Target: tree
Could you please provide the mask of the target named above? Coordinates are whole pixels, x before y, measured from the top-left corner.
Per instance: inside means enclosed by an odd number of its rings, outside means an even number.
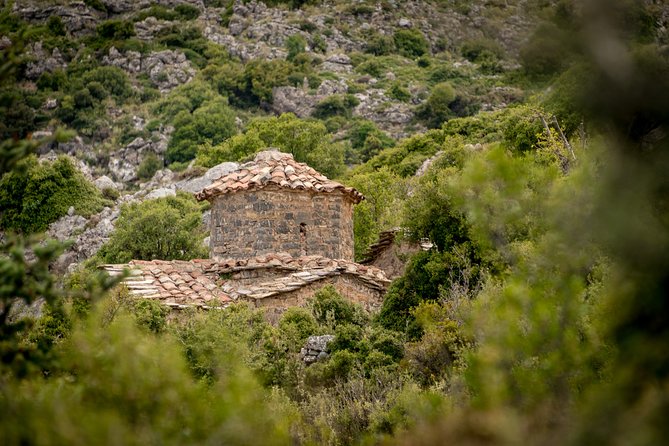
[[[97,188],[84,178],[83,174],[75,167],[68,157],[62,156],[53,162],[47,161],[40,163],[34,155],[21,161],[16,171],[9,172],[0,179],[0,228],[8,229],[27,234],[45,231],[48,225],[67,213],[69,207],[74,207],[75,212],[82,215],[89,215],[100,210],[106,204]]]
[[[189,260],[195,258],[203,258],[207,256],[207,250],[202,241],[206,233],[201,222],[201,208],[190,195],[180,193],[175,197],[160,198],[139,203],[132,203],[123,207],[110,240],[100,248],[98,255],[101,261],[109,263],[124,263],[134,259],[141,260],[161,259],[166,260]]]
[[[450,107],[456,98],[456,93],[450,83],[446,82],[442,82],[433,87],[427,100],[417,111],[417,115],[431,128],[436,128],[440,127],[442,123],[446,121],[453,116],[453,112]]]

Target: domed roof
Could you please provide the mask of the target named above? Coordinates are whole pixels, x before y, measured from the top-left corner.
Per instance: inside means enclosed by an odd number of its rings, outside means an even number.
[[[199,201],[208,200],[216,196],[247,190],[257,190],[269,187],[285,188],[295,190],[303,190],[324,193],[340,192],[350,198],[353,203],[358,203],[364,199],[363,195],[354,188],[348,187],[329,179],[304,163],[296,162],[291,153],[284,153],[274,149],[270,149],[257,154],[253,161],[243,164],[236,170],[221,177],[195,195]]]

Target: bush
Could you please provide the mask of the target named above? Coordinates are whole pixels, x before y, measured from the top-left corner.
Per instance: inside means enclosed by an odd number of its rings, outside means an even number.
[[[197,109],[193,113],[181,112],[175,117],[173,124],[176,129],[171,136],[165,156],[166,162],[170,164],[176,162],[186,162],[195,158],[198,146],[206,143],[211,144],[219,144],[236,133],[235,116],[225,100],[214,100]]]
[[[212,167],[217,164],[226,161],[240,161],[252,155],[259,150],[268,147],[276,147],[285,152],[292,153],[295,159],[300,162],[305,162],[315,169],[332,178],[340,174],[344,169],[344,151],[341,145],[332,143],[331,138],[324,124],[317,121],[302,120],[291,114],[283,114],[279,117],[259,118],[251,121],[245,133],[232,138],[217,146],[203,146],[197,158],[197,164],[207,167]]]
[[[153,177],[155,173],[163,167],[163,162],[154,152],[149,152],[144,155],[140,164],[138,167],[137,174],[138,178],[142,180],[149,180]]]
[[[502,58],[504,54],[503,48],[496,42],[492,40],[483,38],[479,39],[469,40],[463,43],[461,47],[461,55],[471,62],[479,62],[491,58],[495,60],[498,60]]]
[[[312,313],[317,322],[328,326],[335,327],[341,324],[347,324],[362,325],[367,319],[366,315],[362,312],[361,308],[343,298],[332,285],[327,285],[316,293],[309,303]]]
[[[96,31],[99,37],[106,40],[125,40],[135,35],[134,26],[133,22],[118,20],[109,20],[98,25]]]
[[[207,257],[207,250],[202,241],[207,233],[202,226],[202,209],[191,196],[179,193],[176,197],[170,197],[123,205],[113,233],[108,242],[101,247],[98,256],[104,263],[125,263],[133,259],[142,260],[160,259],[165,260],[187,260]]]
[[[386,92],[387,95],[392,98],[398,100],[402,102],[409,102],[411,99],[411,94],[408,89],[404,87],[401,83],[397,82],[393,82],[390,87]]]
[[[388,55],[394,53],[396,50],[395,41],[393,37],[378,33],[374,33],[366,39],[365,52],[378,56]]]
[[[56,36],[62,36],[66,35],[66,30],[61,18],[58,16],[54,15],[49,17],[46,24],[47,28],[52,35]]]
[[[453,116],[453,112],[450,107],[456,98],[455,91],[449,83],[446,82],[435,85],[432,89],[430,95],[427,100],[417,111],[417,115],[431,128],[436,128]]]
[[[538,141],[539,136],[545,131],[537,112],[526,106],[520,106],[510,109],[504,122],[503,131],[504,141],[509,148],[521,152],[525,152],[534,149]]]
[[[318,103],[312,113],[312,116],[321,119],[326,119],[333,116],[341,116],[350,117],[352,113],[352,109],[359,104],[359,100],[354,96],[349,94],[343,95],[336,94],[329,96]]]
[[[271,103],[272,99],[272,89],[279,86],[288,85],[288,77],[294,68],[289,62],[278,60],[267,61],[256,59],[246,64],[244,68],[243,74],[237,86],[241,94],[249,98],[252,104],[257,105],[264,103]]]
[[[287,60],[294,61],[297,55],[305,52],[306,44],[307,44],[306,39],[299,34],[293,34],[286,39],[285,45],[288,53],[287,56]]]
[[[9,229],[24,233],[44,232],[50,224],[67,213],[72,206],[77,214],[88,216],[102,209],[107,202],[103,200],[100,193],[95,186],[88,182],[68,158],[64,156],[59,157],[56,161],[39,163],[35,156],[27,158],[21,165],[21,169],[27,174],[7,173],[0,181],[0,227],[5,230]]]
[[[429,53],[429,43],[418,29],[403,29],[395,32],[394,39],[395,44],[400,54],[406,57],[413,58],[419,57]]]
[[[176,6],[174,10],[178,15],[179,19],[184,20],[193,20],[199,17],[201,11],[196,6],[188,4],[183,3]]]
[[[294,341],[298,343],[304,342],[308,337],[315,334],[317,330],[317,323],[313,315],[306,309],[298,307],[293,307],[286,310],[279,321],[279,329],[283,332],[291,332],[294,336]]]
[[[112,66],[104,66],[102,67],[98,67],[84,74],[82,78],[85,85],[88,85],[94,82],[101,85],[106,91],[117,99],[122,100],[131,96],[132,92],[132,89],[125,72],[120,68]],[[93,88],[99,88],[97,85]]]

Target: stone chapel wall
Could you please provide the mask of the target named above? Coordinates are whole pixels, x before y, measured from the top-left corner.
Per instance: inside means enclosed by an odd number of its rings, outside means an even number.
[[[210,245],[212,259],[243,259],[270,253],[286,252],[295,257],[306,255],[320,255],[327,258],[353,260],[353,210],[351,202],[346,196],[340,193],[317,193],[300,190],[266,188],[261,190],[236,192],[215,197],[212,204]]]

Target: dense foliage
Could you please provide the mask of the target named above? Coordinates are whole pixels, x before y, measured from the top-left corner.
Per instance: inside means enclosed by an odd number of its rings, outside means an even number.
[[[187,260],[207,257],[207,250],[202,241],[206,232],[202,224],[202,209],[189,194],[180,193],[176,196],[161,198],[123,206],[111,238],[98,252],[99,260],[108,263],[124,263],[133,259],[142,260],[160,259],[165,260]]]
[[[239,302],[223,311],[185,311],[175,315],[155,301],[132,299],[123,287],[104,293],[113,284],[84,269],[68,277],[64,289],[48,267],[62,249],[39,239],[7,234],[0,245],[0,436],[7,444],[666,444],[669,326],[669,62],[658,3],[640,1],[525,2],[543,22],[520,52],[521,69],[506,72],[508,53],[488,37],[464,42],[455,50],[470,62],[456,65],[434,54],[449,42],[429,42],[415,27],[387,35],[372,31],[365,52],[350,55],[360,82],[322,102],[314,119],[262,116],[276,86],[317,87],[323,75],[298,36],[286,43],[291,60],[241,62],[208,44],[194,25],[195,10],[154,6],[149,14],[167,22],[184,22],[166,29],[158,45],[190,51],[189,58],[205,68],[190,82],[159,99],[155,87],[73,54],[67,70],[55,70],[38,79],[34,91],[13,88],[22,69],[10,51],[3,55],[0,105],[8,118],[2,124],[0,210],[5,227],[27,232],[39,230],[68,209],[62,206],[82,176],[63,158],[51,164],[25,157],[40,144],[29,140],[30,133],[52,118],[88,135],[102,131],[108,123],[107,107],[138,107],[143,99],[161,120],[146,127],[175,126],[168,145],[177,164],[194,158],[204,167],[228,160],[244,161],[269,144],[291,153],[329,175],[340,175],[368,197],[355,211],[356,256],[360,257],[382,230],[399,227],[397,242],[424,246],[407,257],[406,271],[391,284],[380,311],[371,314],[340,296],[331,286],[318,290],[305,308],[289,308],[273,325],[263,312]],[[101,255],[104,261],[123,262],[131,258],[189,258],[201,255],[201,209],[192,199],[180,196],[127,205]],[[354,103],[349,97],[374,77],[380,91],[393,91],[397,101],[415,102],[418,118],[412,125],[434,127],[393,142],[386,133],[360,118],[348,119]],[[114,19],[101,23],[84,51],[133,44],[134,25]],[[469,116],[489,98],[481,90],[503,91],[505,82],[523,84],[532,93],[523,104]],[[309,335],[334,335],[328,357],[307,366],[299,355]],[[365,21],[385,5],[360,2],[340,8]],[[51,19],[38,32],[53,39],[69,39],[64,23]],[[27,25],[4,10],[0,25],[14,39]],[[114,141],[129,141],[150,131],[131,126],[111,130]],[[470,2],[435,2],[466,15],[478,8]],[[43,297],[42,317],[21,318],[26,307]],[[161,161],[147,155],[141,178],[149,178]],[[57,98],[61,107],[49,112],[40,107],[46,98]],[[85,4],[106,11],[106,3],[90,0]],[[364,163],[347,171],[343,162]],[[41,205],[58,196],[58,206]],[[225,9],[230,2],[207,1]]]
[[[67,213],[71,206],[75,213],[88,216],[100,210],[108,202],[104,200],[96,187],[88,181],[67,157],[60,157],[52,162],[38,162],[37,158],[33,156],[22,161],[17,167],[15,172],[6,173],[0,181],[0,228],[29,234],[46,230],[48,225]]]

